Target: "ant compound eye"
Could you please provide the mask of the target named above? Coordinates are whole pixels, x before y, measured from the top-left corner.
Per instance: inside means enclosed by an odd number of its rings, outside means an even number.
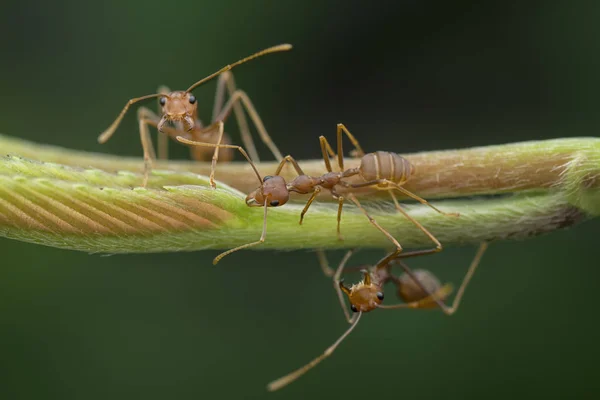
[[[358,312],[358,311],[357,307],[353,304],[351,304],[351,310],[354,312]]]
[[[194,104],[196,101],[196,97],[194,95],[190,95],[189,98],[189,102],[190,104]]]
[[[163,106],[166,104],[167,98],[165,97],[161,97],[159,100],[160,105]]]
[[[377,292],[376,295],[379,300],[382,301],[384,300],[384,294],[381,292]]]
[[[278,206],[281,203],[277,200],[274,200],[270,202],[270,205],[274,207]]]
[[[270,179],[274,177],[272,176],[264,176],[263,181],[264,182],[265,182]]]

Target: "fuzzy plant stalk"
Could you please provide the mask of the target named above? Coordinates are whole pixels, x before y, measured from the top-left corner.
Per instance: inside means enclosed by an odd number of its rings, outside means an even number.
[[[187,251],[206,249],[226,249],[257,240],[261,234],[263,209],[245,206],[245,194],[259,185],[248,164],[241,162],[219,164],[217,168],[217,189],[210,188],[207,177],[209,164],[183,161],[156,162],[147,187],[141,188],[143,160],[77,151],[0,136],[0,145],[5,155],[0,160],[0,236],[55,247],[97,253],[133,253]],[[402,155],[414,164],[415,172],[406,188],[428,199],[444,211],[460,213],[460,217],[443,216],[420,204],[406,204],[407,211],[433,233],[444,245],[467,244],[488,240],[521,239],[567,227],[600,214],[600,138],[571,138]],[[312,206],[302,225],[298,224],[302,203],[291,203],[279,208],[269,208],[266,242],[252,249],[327,249],[357,247],[390,248],[390,241],[372,226],[360,211],[349,205],[344,208],[341,229],[344,241],[338,240],[336,233],[336,205],[324,197]],[[397,211],[387,199],[384,191],[366,189],[358,193],[371,214],[406,247],[431,247],[429,239]],[[307,174],[320,175],[325,171],[322,159],[299,162]],[[275,162],[258,163],[258,168],[263,175],[274,172]],[[358,160],[350,158],[346,161],[348,167],[358,166]],[[288,178],[293,177],[289,168],[284,174]]]

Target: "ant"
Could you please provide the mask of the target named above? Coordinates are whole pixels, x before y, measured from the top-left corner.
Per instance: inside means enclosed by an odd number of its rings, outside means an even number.
[[[387,262],[385,257],[375,267],[360,270],[363,274],[363,280],[349,288],[345,286],[340,278],[346,264],[354,250],[348,251],[336,270],[333,281],[341,305],[347,320],[351,325],[325,352],[300,368],[285,376],[269,383],[267,387],[269,391],[276,391],[296,380],[332,354],[339,345],[355,328],[363,314],[378,309],[422,309],[440,307],[444,313],[450,316],[456,312],[459,306],[465,290],[479,264],[482,257],[488,246],[488,242],[482,242],[464,277],[451,306],[447,306],[444,302],[452,291],[452,284],[442,285],[431,271],[421,269],[413,271],[404,263],[398,260],[402,255],[393,260]],[[396,286],[397,293],[404,303],[389,305],[382,305],[384,298],[383,285],[390,282]],[[391,273],[391,263],[397,263],[404,269],[404,274],[398,278]],[[344,295],[348,298],[353,314],[351,318],[345,304]]]
[[[98,138],[99,143],[106,143],[115,132],[129,108],[134,104],[152,98],[159,98],[160,118],[148,108],[142,107],[138,110],[138,120],[144,160],[144,172],[143,187],[147,185],[152,163],[156,156],[149,133],[148,124],[156,127],[159,132],[159,158],[164,159],[167,154],[168,137],[181,136],[203,142],[220,144],[223,140],[224,132],[222,126],[233,109],[240,129],[243,144],[249,149],[253,159],[258,160],[258,156],[241,106],[243,105],[256,127],[261,138],[278,160],[282,159],[281,154],[267,132],[263,123],[246,93],[236,89],[231,69],[246,62],[270,53],[286,51],[293,47],[289,44],[282,44],[265,49],[222,68],[216,72],[196,82],[184,91],[171,91],[164,86],[160,87],[158,93],[130,99],[115,120]],[[219,75],[211,124],[204,127],[198,117],[198,106],[197,99],[191,91]],[[219,147],[215,147],[213,152],[210,176],[210,184],[213,190],[216,186],[214,178],[216,163],[219,158]],[[192,157],[197,160],[208,160],[208,153],[200,148],[193,148]],[[226,88],[229,93],[230,99],[224,105],[224,92]],[[230,151],[225,154],[225,160],[231,159],[232,155]],[[166,127],[167,122],[173,123],[177,129]],[[225,143],[229,142],[229,138],[225,137]]]
[[[403,210],[392,190],[396,190],[444,215],[458,216],[458,213],[445,213],[422,198],[402,187],[415,171],[414,166],[406,159],[395,153],[381,151],[365,154],[357,140],[341,122],[337,127],[337,156],[340,172],[332,172],[330,157],[337,157],[324,135],[319,137],[323,158],[328,172],[319,177],[312,177],[305,174],[298,163],[291,155],[287,155],[280,163],[274,175],[261,178],[254,164],[249,160],[260,182],[260,186],[246,197],[246,205],[264,207],[263,231],[259,240],[236,247],[220,254],[213,260],[213,264],[218,263],[225,256],[236,251],[263,243],[266,237],[266,228],[267,208],[281,206],[287,203],[291,192],[302,194],[312,193],[300,215],[300,224],[313,201],[323,189],[329,190],[334,198],[338,200],[337,224],[338,239],[343,240],[340,231],[342,209],[345,198],[338,193],[337,188],[342,187],[350,190],[370,186],[374,186],[382,190],[388,190],[397,210],[425,234],[435,244],[435,248],[411,252],[410,255],[422,255],[442,251],[442,244],[424,227]],[[345,194],[365,215],[373,225],[387,237],[397,248],[386,257],[386,263],[395,258],[403,249],[399,242],[368,213],[351,191]],[[360,167],[344,169],[344,162],[342,142],[344,133],[356,148],[355,152],[361,159]],[[280,174],[287,162],[291,163],[298,176],[288,184]],[[204,143],[193,141],[178,135],[177,140],[185,144],[208,147],[229,147],[240,148],[236,146]],[[365,182],[353,184],[347,182],[343,179],[359,175]]]

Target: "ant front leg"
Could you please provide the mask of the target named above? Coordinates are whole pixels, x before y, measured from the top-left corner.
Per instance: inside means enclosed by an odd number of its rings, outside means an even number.
[[[224,133],[224,123],[220,120],[216,125],[218,134],[217,141],[211,162],[211,168],[209,177],[209,181],[212,188],[216,190],[216,184],[214,178],[216,169],[216,165],[218,160],[219,155],[219,151],[221,147],[221,143],[223,139]],[[210,131],[214,129],[214,124],[206,128],[206,131]]]
[[[356,250],[352,249],[347,252],[341,261],[334,275],[333,280],[333,285],[339,300],[342,309],[346,318],[347,322],[351,324],[355,321],[355,315],[351,316],[347,308],[344,293],[349,294],[349,289],[343,286],[343,279],[340,279],[346,264],[355,251]]]
[[[224,125],[222,121],[219,121],[209,126],[194,130],[191,134],[187,132],[177,132],[177,136],[176,139],[183,143],[191,144],[192,143],[197,146],[214,147],[209,178],[210,185],[214,189],[216,189],[216,185],[214,177],[215,175],[216,167],[219,157],[219,150],[222,148],[230,149],[231,148],[241,149],[241,147],[222,144],[224,136]],[[217,141],[215,144],[188,140],[188,143],[178,138],[189,138],[196,134],[204,135],[205,134],[214,132],[215,130],[217,133]]]
[[[256,166],[247,153],[241,146],[217,143],[217,144],[201,142],[192,140],[190,138],[179,135],[175,137],[176,140],[182,143],[189,145],[202,147],[217,148],[237,149],[246,159],[250,165],[254,172],[259,182],[262,184],[263,180],[260,175]],[[220,129],[222,130],[223,125],[221,121],[219,124]]]
[[[329,278],[334,277],[332,276],[336,273],[335,272],[329,265],[326,254],[325,250],[317,250],[316,253],[318,259],[319,265],[324,275]]]
[[[263,143],[270,149],[276,160],[282,160],[283,156],[269,135],[262,121],[253,104],[247,94],[241,90],[235,88],[233,76],[230,72],[225,72],[220,76],[216,95],[215,106],[213,113],[213,124],[221,121],[225,122],[229,116],[232,110],[235,112],[244,145],[250,152],[252,159],[258,161],[259,159],[244,116],[242,106],[247,112],[254,124]],[[225,85],[228,89],[230,97],[226,104],[223,105],[223,88]]]
[[[169,135],[163,132],[158,131],[157,141],[158,153],[158,160],[164,160],[168,159],[168,155]],[[158,89],[157,93],[162,94],[167,94],[171,92],[169,88],[161,84]],[[159,114],[161,111],[160,102],[158,104],[158,108]],[[182,127],[177,127],[178,130],[183,130]]]
[[[156,156],[150,135],[148,125],[157,126],[159,117],[150,110],[144,107],[140,107],[138,110],[138,118],[140,137],[143,150],[144,168],[144,174],[142,186],[146,187],[150,172],[152,167],[152,163]]]
[[[258,241],[245,244],[229,250],[220,254],[216,257],[215,257],[213,261],[213,265],[215,265],[224,257],[234,252],[257,245],[264,243],[266,238],[267,222],[267,213],[269,201],[269,196],[265,197],[264,209],[263,222],[263,226],[262,233]]]
[[[311,196],[307,202],[301,213],[299,223],[301,225],[303,221],[304,216],[315,199],[321,191],[322,189],[318,186],[316,186]]]
[[[333,197],[338,200],[337,224],[337,234],[338,240],[343,241],[343,238],[341,234],[341,219],[343,207],[344,202],[345,198],[337,193],[333,187],[331,191]]]

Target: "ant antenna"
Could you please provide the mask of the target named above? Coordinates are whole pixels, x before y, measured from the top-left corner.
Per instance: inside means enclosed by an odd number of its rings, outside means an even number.
[[[355,320],[342,336],[332,345],[326,349],[324,353],[314,359],[302,367],[291,373],[268,384],[267,387],[269,391],[276,391],[291,383],[303,375],[333,353],[337,347],[352,331],[358,323],[362,315],[360,311],[357,315]]]
[[[275,46],[260,51],[250,56],[244,58],[232,64],[226,66],[222,68],[216,72],[206,77],[195,83],[186,90],[186,92],[189,92],[208,81],[209,81],[222,73],[230,70],[234,67],[256,58],[260,57],[264,55],[276,52],[288,51],[292,48],[292,44],[283,44]]]
[[[222,73],[230,70],[236,66],[251,60],[270,53],[278,52],[290,50],[293,46],[290,44],[282,44],[265,49],[222,68],[218,71],[195,83],[185,91],[189,92],[198,86],[214,78]],[[127,102],[123,109],[116,119],[98,138],[98,142],[102,144],[109,140],[114,133],[124,117],[129,108],[134,104],[141,101],[157,97],[170,97],[167,95],[158,93],[131,99]]]
[[[256,175],[260,183],[262,186],[263,180],[255,164],[251,159],[245,150],[240,146],[234,145],[220,144],[214,144],[194,141],[188,139],[181,136],[177,136],[176,139],[178,141],[185,144],[198,146],[205,147],[212,147],[237,149],[246,159],[252,168]],[[221,121],[219,128],[221,130],[223,129],[223,125]]]
[[[165,94],[152,94],[136,98],[130,99],[126,104],[121,112],[115,120],[103,133],[99,135],[98,139],[97,139],[100,144],[102,144],[109,140],[114,133],[130,107],[134,104],[138,102],[152,98],[161,97],[170,97]]]

